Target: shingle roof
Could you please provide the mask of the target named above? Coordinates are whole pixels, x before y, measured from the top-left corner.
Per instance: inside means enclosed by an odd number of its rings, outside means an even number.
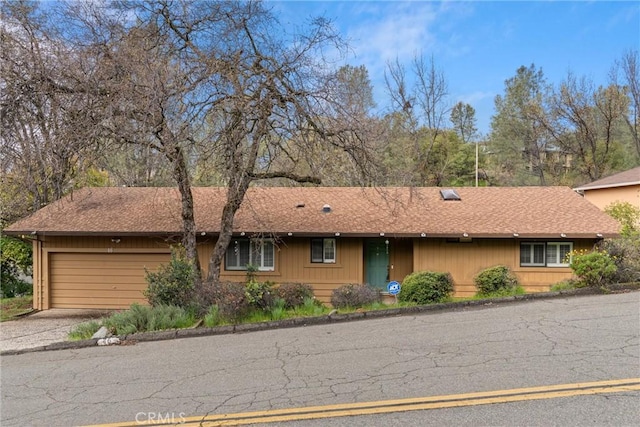
[[[355,235],[419,236],[422,232],[429,236],[459,237],[466,233],[473,237],[512,237],[515,232],[522,237],[559,237],[562,232],[569,237],[595,237],[599,233],[609,237],[618,233],[618,223],[568,187],[520,187],[456,188],[461,201],[443,201],[439,188],[388,188],[280,187],[276,188],[251,188],[235,218],[234,228],[235,232],[307,235],[322,235],[340,233],[344,236]],[[20,234],[81,235],[171,234],[181,231],[180,198],[176,188],[111,188],[83,188],[4,229],[9,234]],[[224,188],[193,188],[197,233],[217,234],[226,193]],[[331,212],[322,212],[325,204],[330,206]]]
[[[640,166],[632,169],[609,176],[592,182],[579,187],[575,188],[576,191],[591,190],[605,188],[617,187],[635,185],[640,185]]]

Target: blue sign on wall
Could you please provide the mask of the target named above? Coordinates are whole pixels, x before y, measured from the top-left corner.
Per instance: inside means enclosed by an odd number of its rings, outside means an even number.
[[[400,291],[401,290],[401,286],[399,282],[395,281],[391,281],[387,286],[387,291],[388,289],[389,294],[393,295],[397,295]]]

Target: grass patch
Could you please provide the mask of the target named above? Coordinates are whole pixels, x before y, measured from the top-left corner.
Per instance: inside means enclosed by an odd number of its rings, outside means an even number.
[[[83,323],[75,327],[69,334],[69,339],[73,340],[88,339],[102,326],[107,327],[112,334],[121,336],[139,332],[157,331],[171,329],[183,329],[193,326],[198,320],[192,311],[186,310],[180,307],[164,305],[155,307],[132,304],[129,310],[119,312],[115,313],[104,319],[99,323],[95,321]]]
[[[505,289],[498,291],[487,293],[486,294],[478,293],[470,297],[453,297],[449,298],[446,302],[456,302],[473,301],[505,297],[520,295],[525,295],[526,292],[522,286],[517,286],[512,289]]]
[[[523,287],[519,285],[508,288],[501,288],[493,291],[487,292],[478,292],[473,298],[478,300],[483,299],[497,298],[513,296],[518,295],[523,295],[526,293]]]
[[[275,305],[268,310],[253,310],[246,316],[241,319],[238,323],[255,323],[282,320],[300,317],[316,317],[328,314],[330,310],[328,307],[320,303],[313,298],[305,298],[302,305],[287,309],[285,301],[281,299],[277,299]]]
[[[155,307],[132,304],[129,310],[116,313],[105,319],[102,323],[115,335],[126,335],[138,332],[157,331],[161,330],[186,328],[194,325],[197,321],[196,317],[193,312],[184,309],[180,307],[167,305],[162,305]]]
[[[229,324],[222,318],[218,305],[212,305],[207,313],[204,317],[203,322],[204,326],[210,328],[217,326],[222,326],[220,325]]]
[[[97,321],[91,321],[89,322],[82,323],[74,327],[68,335],[69,341],[77,341],[86,339],[90,339],[101,327],[101,323]]]
[[[573,279],[569,279],[554,284],[550,287],[550,291],[555,292],[577,289],[582,288],[586,286],[583,282]]]
[[[19,316],[31,312],[33,309],[33,297],[31,294],[26,296],[0,299],[0,322],[14,319]]]
[[[315,317],[330,313],[330,309],[324,305],[313,298],[306,297],[303,301],[303,304],[292,309],[292,317]]]

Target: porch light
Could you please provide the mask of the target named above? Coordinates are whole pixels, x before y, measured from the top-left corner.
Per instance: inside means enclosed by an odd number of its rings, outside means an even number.
[[[595,235],[599,238],[602,238],[603,236],[603,234],[602,233],[598,233]]]
[[[380,232],[379,235],[382,237],[384,237],[385,233],[384,232]]]
[[[464,238],[469,237],[468,233],[464,232],[466,233],[463,233],[463,237],[466,237]]]
[[[424,237],[422,238],[426,237],[426,233],[422,232],[420,235],[420,237]]]
[[[519,233],[513,233],[514,238],[515,237],[519,237]]]
[[[560,237],[565,238],[567,237],[565,233],[561,233],[560,236]]]
[[[288,232],[287,234],[288,236],[292,236],[294,234],[292,232]]]
[[[113,243],[120,243],[121,239],[119,238],[112,238],[111,241]]]
[[[241,232],[240,234],[241,236],[245,236],[245,232]]]
[[[206,234],[206,232],[202,231],[201,234],[201,236],[205,236]]]
[[[341,236],[340,235],[340,232],[336,232],[334,235],[337,237]]]

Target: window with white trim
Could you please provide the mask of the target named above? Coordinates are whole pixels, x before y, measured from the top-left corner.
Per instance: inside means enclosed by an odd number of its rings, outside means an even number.
[[[232,239],[226,252],[225,261],[225,270],[247,270],[249,265],[256,266],[259,271],[273,271],[275,267],[275,253],[273,241],[268,239]]]
[[[315,238],[311,240],[311,263],[336,263],[336,238]]]
[[[573,242],[522,242],[520,245],[520,266],[561,267],[568,267],[570,262],[568,255],[573,249]]]
[[[547,242],[546,258],[547,266],[552,267],[568,267],[570,263],[570,259],[568,255],[573,249],[573,244],[568,242]]]

